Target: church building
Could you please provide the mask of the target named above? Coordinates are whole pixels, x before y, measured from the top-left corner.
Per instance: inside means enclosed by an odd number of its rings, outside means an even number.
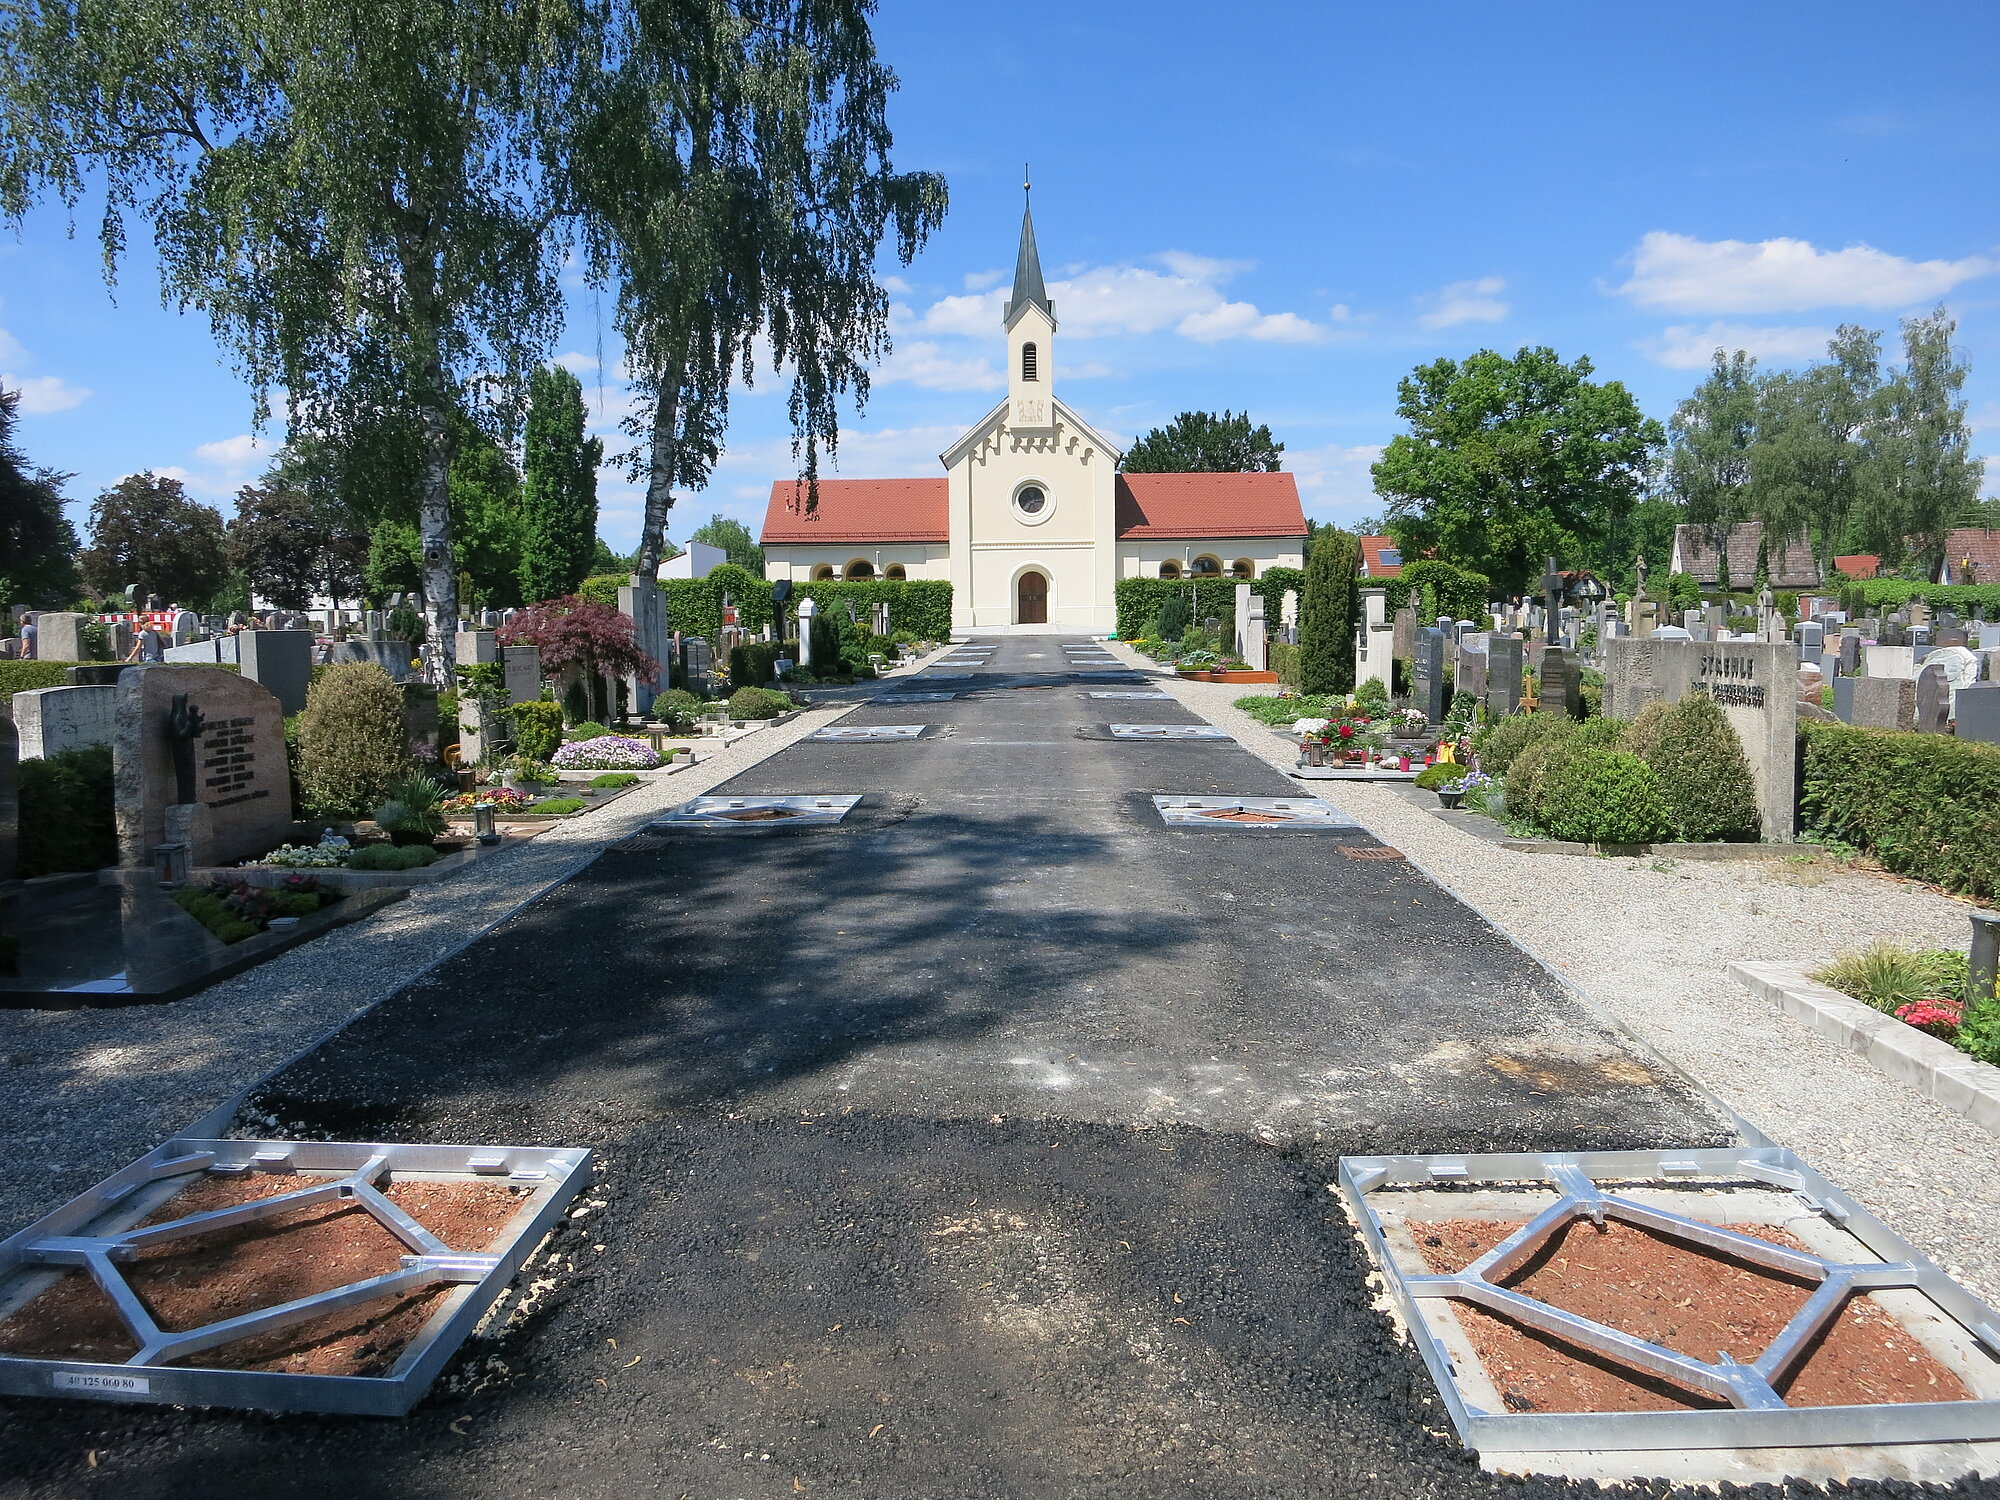
[[[1268,567],[1302,567],[1306,524],[1293,475],[1286,473],[1121,474],[1121,451],[1054,395],[1056,308],[1046,292],[1031,217],[1024,212],[1016,272],[1004,319],[1009,394],[941,455],[942,476],[894,479],[821,479],[816,506],[807,510],[805,485],[792,479],[774,482],[761,538],[768,579],[943,579],[953,583],[954,629],[985,633],[1053,631],[1106,634],[1115,628],[1115,585],[1121,577],[1260,577]]]

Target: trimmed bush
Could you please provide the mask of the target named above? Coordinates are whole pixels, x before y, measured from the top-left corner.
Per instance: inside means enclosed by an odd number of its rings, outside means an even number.
[[[1627,752],[1598,748],[1582,748],[1561,756],[1547,771],[1541,793],[1541,824],[1553,838],[1583,842],[1631,844],[1648,843],[1663,836],[1667,827],[1658,778],[1645,762]],[[1508,808],[1514,809],[1514,794],[1510,783]]]
[[[1536,737],[1512,759],[1505,776],[1506,804],[1510,813],[1533,824],[1545,824],[1546,796],[1556,774],[1576,756],[1592,750],[1617,749],[1626,725],[1610,720],[1575,721],[1562,715],[1537,713],[1531,718],[1550,721],[1547,727],[1536,732]]]
[[[1628,748],[1645,760],[1659,777],[1664,811],[1674,837],[1685,842],[1754,839],[1760,827],[1753,776],[1739,738],[1721,708],[1707,694],[1688,694],[1662,714],[1645,750],[1628,740]]]
[[[23,661],[5,660],[0,662],[0,693],[10,704],[12,693],[69,685],[67,673],[70,667],[86,663],[33,660]]]
[[[533,761],[549,761],[563,741],[563,710],[561,705],[551,700],[535,700],[515,705],[510,712],[516,753]]]
[[[1475,744],[1482,770],[1491,775],[1507,777],[1516,757],[1532,744],[1570,722],[1560,715],[1519,712],[1493,721],[1486,729],[1475,736]],[[1510,788],[1508,805],[1512,805],[1512,793]]]
[[[1982,899],[2000,898],[2000,747],[1938,735],[1867,729],[1819,721],[1800,722],[1805,751],[1800,797],[1803,824],[1817,836],[1833,838],[1871,853],[1889,869]]]
[[[56,873],[97,870],[118,863],[112,749],[108,744],[66,749],[46,758],[24,760],[19,765],[19,874],[24,878]]]
[[[563,734],[564,739],[572,742],[606,737],[612,733],[609,727],[602,723],[590,720],[584,720],[570,726]]]
[[[737,690],[728,701],[729,717],[737,719],[769,719],[792,708],[790,697],[781,691],[754,687],[746,687]]]
[[[365,845],[354,851],[346,860],[346,868],[359,871],[380,872],[405,871],[428,866],[442,857],[435,848],[424,845],[399,846],[388,844]]]
[[[529,813],[555,815],[577,813],[587,805],[584,799],[569,797],[567,798],[553,798],[534,804],[527,809]]]
[[[656,695],[651,706],[651,715],[663,722],[684,726],[692,723],[701,710],[702,701],[692,693],[680,688],[673,688]]]
[[[1360,683],[1353,695],[1357,710],[1374,720],[1388,714],[1390,702],[1387,688],[1377,678],[1369,678]]]
[[[866,625],[870,606],[878,600],[888,602],[890,633],[908,632],[919,639],[949,641],[952,627],[953,586],[946,580],[879,580],[798,582],[786,611],[794,624],[790,634],[796,639],[796,609],[798,600],[809,597],[817,602],[819,618],[825,619],[829,611],[838,608],[844,617],[846,600],[854,599],[858,618]]]
[[[606,790],[622,788],[636,784],[640,779],[637,775],[626,772],[608,772],[593,778],[589,784],[593,788]]]
[[[1152,633],[1148,627],[1161,619],[1167,600],[1177,594],[1185,603],[1192,592],[1191,619],[1198,620],[1212,615],[1222,620],[1233,616],[1236,586],[1245,581],[1226,575],[1187,578],[1128,577],[1115,584],[1116,632],[1121,640],[1133,640]],[[1272,566],[1250,584],[1253,591],[1265,600],[1268,627],[1274,631],[1282,617],[1284,594],[1302,592],[1306,574],[1300,569]],[[1161,638],[1175,638],[1160,632]]]
[[[344,818],[364,815],[385,799],[389,786],[411,770],[403,720],[403,695],[386,672],[371,663],[341,663],[330,666],[309,688],[307,705],[299,719],[300,783],[310,816]]]
[[[1296,688],[1299,668],[1299,648],[1293,644],[1274,640],[1267,645],[1267,666],[1278,676],[1280,683]]]
[[[1439,762],[1425,768],[1416,777],[1412,785],[1424,790],[1435,790],[1446,782],[1463,775],[1466,770],[1465,766],[1447,762]]]

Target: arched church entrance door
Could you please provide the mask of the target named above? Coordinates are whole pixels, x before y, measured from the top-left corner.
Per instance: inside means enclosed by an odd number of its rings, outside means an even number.
[[[1017,624],[1038,625],[1047,623],[1048,580],[1044,574],[1030,569],[1019,577],[1017,588]]]

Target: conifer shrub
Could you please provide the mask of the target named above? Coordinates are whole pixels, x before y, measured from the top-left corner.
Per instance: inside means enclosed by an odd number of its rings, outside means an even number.
[[[299,720],[299,780],[309,813],[317,817],[353,817],[363,815],[385,799],[390,785],[409,773],[411,766],[403,721],[403,696],[391,677],[379,667],[369,663],[340,663],[330,666],[309,688],[307,705]]]
[[[516,753],[533,761],[545,762],[551,759],[563,741],[563,710],[561,705],[551,700],[535,700],[515,705],[510,711]]]
[[[786,711],[792,706],[789,696],[781,691],[755,687],[745,687],[736,691],[729,700],[729,716],[735,719],[768,719]]]
[[[1552,837],[1580,842],[1630,844],[1648,843],[1664,836],[1668,827],[1658,778],[1653,769],[1635,755],[1612,749],[1589,747],[1567,752],[1549,767],[1540,790],[1540,823]],[[1514,807],[1511,783],[1508,807]]]
[[[672,688],[656,695],[651,706],[651,714],[660,721],[679,727],[691,726],[701,709],[701,700],[692,693],[680,688]]]
[[[1662,714],[1649,753],[1638,752],[1658,776],[1665,816],[1675,838],[1685,842],[1755,839],[1760,826],[1753,777],[1740,740],[1720,706],[1705,694],[1688,694]]]
[[[1159,614],[1158,635],[1161,640],[1178,641],[1183,638],[1190,623],[1190,611],[1186,595],[1179,590],[1174,590],[1163,600]]]

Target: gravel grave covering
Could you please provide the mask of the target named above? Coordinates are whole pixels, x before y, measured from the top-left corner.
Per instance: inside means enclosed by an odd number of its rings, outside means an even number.
[[[1300,788],[1349,813],[1551,967],[1586,998],[1684,1068],[1771,1141],[1794,1150],[1983,1297],[2000,1301],[2000,1188],[1995,1137],[1789,1017],[1729,979],[1724,966],[1733,960],[1791,961],[1810,967],[1879,939],[1963,949],[1968,939],[1967,905],[1898,878],[1813,864],[1565,857],[1509,851],[1449,825],[1387,786],[1321,781]],[[1232,704],[1242,686],[1160,679],[1185,706],[1233,732],[1244,747],[1280,769],[1293,764],[1293,748]]]
[[[0,1009],[0,1238],[12,1233],[190,1125],[285,1061],[332,1033],[596,858],[605,846],[628,836],[669,808],[709,790],[848,712],[853,702],[810,709],[784,724],[746,735],[692,768],[634,787],[613,805],[552,824],[537,836],[435,884],[413,888],[408,899],[365,922],[334,930],[263,965],[174,1003],[65,1011]]]

